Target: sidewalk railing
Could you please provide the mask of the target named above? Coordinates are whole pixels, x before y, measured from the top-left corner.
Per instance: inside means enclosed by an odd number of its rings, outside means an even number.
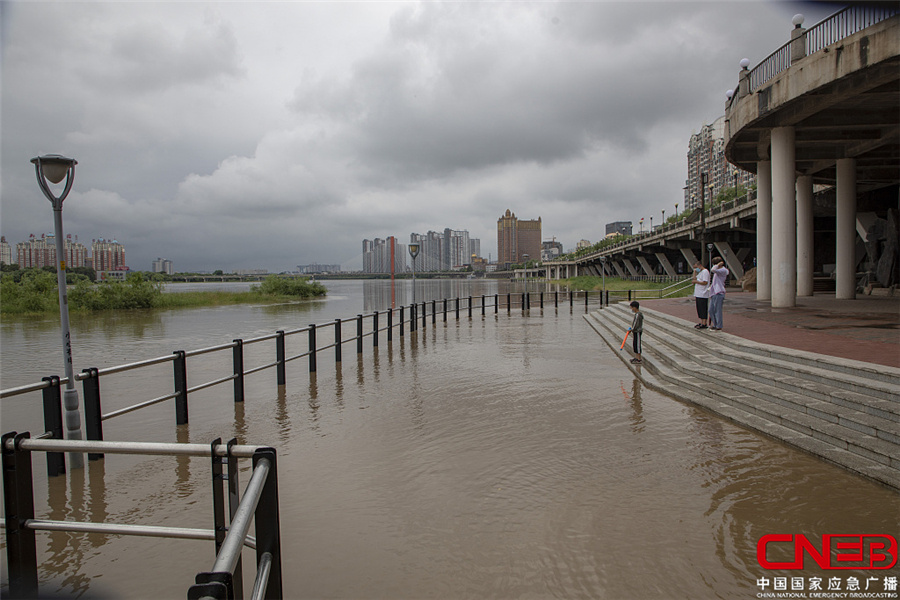
[[[237,445],[234,439],[224,445],[219,438],[209,445],[197,444],[82,441],[31,439],[29,433],[10,432],[1,437],[5,517],[2,524],[6,531],[6,538],[10,598],[38,598],[38,566],[36,531],[60,531],[117,535],[205,540],[215,541],[216,559],[210,570],[199,572],[186,597],[224,599],[243,598],[241,550],[245,545],[256,550],[257,568],[251,599],[283,598],[277,480],[276,455],[272,447]],[[161,526],[48,520],[35,518],[31,452],[61,453],[68,452],[154,456],[209,456],[212,462],[214,529],[205,529]],[[242,498],[239,491],[237,461],[241,458],[252,458],[252,473]],[[226,520],[224,499],[226,482],[230,516]],[[255,525],[255,538],[248,536],[250,525]]]

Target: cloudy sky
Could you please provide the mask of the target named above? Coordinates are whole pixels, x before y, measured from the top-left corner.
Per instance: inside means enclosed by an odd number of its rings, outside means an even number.
[[[839,8],[835,4],[757,1],[735,2],[519,2],[2,2],[2,96],[0,230],[11,244],[53,231],[52,210],[37,186],[30,158],[52,152],[77,158],[75,185],[64,205],[65,232],[85,243],[100,237],[122,241],[130,268],[147,271],[157,256],[173,260],[176,270],[250,269],[289,270],[306,263],[341,263],[345,269],[361,268],[361,239],[394,235],[406,242],[410,232],[463,228],[482,240],[482,253],[497,258],[496,221],[508,208],[524,219],[542,218],[544,239],[557,238],[568,251],[579,239],[599,240],[608,221],[658,218],[682,199],[689,136],[724,113],[725,91],[736,86],[741,57],[757,63],[789,39],[792,15],[802,12],[808,27]]]

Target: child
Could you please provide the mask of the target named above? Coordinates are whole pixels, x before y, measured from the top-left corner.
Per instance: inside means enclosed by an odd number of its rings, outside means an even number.
[[[632,333],[633,349],[636,356],[629,362],[636,364],[642,364],[641,351],[641,338],[643,327],[643,315],[640,311],[640,304],[636,301],[630,302],[630,304],[634,317],[631,327],[627,330]]]

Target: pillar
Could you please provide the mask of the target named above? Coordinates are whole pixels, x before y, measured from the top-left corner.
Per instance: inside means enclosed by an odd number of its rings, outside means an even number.
[[[793,127],[776,127],[771,131],[772,213],[772,256],[771,307],[791,307],[796,306],[797,280],[796,204],[795,199],[795,132]]]
[[[836,299],[854,299],[856,294],[856,159],[839,159],[837,163],[836,202]]]
[[[771,161],[758,161],[757,166],[757,231],[756,256],[757,300],[771,300],[771,277],[772,255],[771,251],[772,235],[772,202]]]
[[[797,178],[796,189],[797,209],[797,296],[812,296],[814,284],[814,238],[813,233],[814,229],[813,212],[813,184],[811,176],[802,176]]]

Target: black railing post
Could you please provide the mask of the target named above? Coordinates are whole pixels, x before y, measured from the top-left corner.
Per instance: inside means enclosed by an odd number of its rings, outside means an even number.
[[[393,317],[394,309],[390,308],[387,312],[387,321],[388,319],[387,328],[387,341],[391,343],[393,336]]]
[[[473,302],[471,294],[468,298],[468,317],[471,318],[472,314]]]
[[[573,289],[568,292],[569,296],[569,301],[570,307],[572,307],[574,303],[574,297],[575,293]]]
[[[404,334],[404,325],[405,311],[402,305],[399,309],[399,331],[401,338]]]
[[[629,302],[632,301],[632,290],[629,289],[628,292],[628,300]]]
[[[436,300],[432,300],[431,306],[432,310],[432,325],[436,324],[437,311],[436,310]]]
[[[559,301],[559,291],[557,290],[555,291],[554,292],[554,307],[558,309]]]
[[[523,312],[525,311],[526,307],[526,294],[523,292],[521,296],[521,307]]]
[[[363,354],[363,317],[360,313],[357,316],[357,354]]]
[[[378,348],[379,328],[379,312],[375,311],[373,314],[373,348]]]
[[[485,314],[486,308],[485,303],[486,305],[486,298],[484,294],[482,294],[481,299],[481,313],[483,317]]]
[[[279,329],[276,333],[276,369],[277,385],[282,386],[286,385],[286,369],[285,332]]]
[[[455,300],[455,317],[458,321],[459,320],[460,312],[460,298],[457,296]]]
[[[497,314],[499,309],[499,295],[495,293],[494,298],[494,313]]]
[[[234,379],[233,383],[234,397],[235,402],[244,402],[244,372],[243,349],[243,343],[242,339],[234,339],[233,356],[233,369]]]
[[[417,305],[414,303],[412,303],[409,308],[410,308],[410,332],[416,331],[418,322],[417,317]]]
[[[586,289],[585,291],[585,308],[587,308],[589,304],[589,293]]]
[[[35,531],[24,526],[27,520],[34,519],[34,505],[31,458],[30,453],[19,449],[20,441],[31,437],[27,432],[19,434],[12,432],[3,435],[0,439],[2,446],[2,460],[7,556],[9,585],[8,596],[15,598],[37,598],[38,590],[37,551],[36,546]],[[14,449],[9,449],[6,445],[11,439],[14,443]]]
[[[227,533],[227,526],[225,518],[225,500],[224,483],[225,479],[223,465],[224,461],[224,457],[218,456],[216,450],[221,443],[221,438],[217,438],[211,442],[211,463],[212,485],[214,536],[216,555],[218,555]]]
[[[188,393],[186,363],[186,354],[184,350],[174,351],[175,358],[173,362],[174,380],[174,391],[176,395],[175,401],[176,411],[176,423],[180,425],[188,423]]]
[[[308,347],[309,373],[316,372],[317,368],[316,357],[316,325],[310,323],[308,333]]]
[[[267,460],[270,464],[269,471],[261,492],[254,516],[256,537],[257,565],[261,560],[264,554],[268,553],[271,557],[271,564],[267,588],[263,597],[271,600],[283,598],[281,545],[280,544],[280,525],[277,468],[276,454],[274,448],[262,448],[255,452],[253,458],[254,469],[261,460]]]
[[[99,375],[99,371],[96,367],[82,370],[87,376],[83,382],[84,407],[85,415],[85,429],[86,439],[92,441],[103,441],[102,420]],[[88,453],[88,460],[97,460],[103,458],[103,453]]]
[[[511,293],[507,293],[507,311],[508,313],[511,312]]]
[[[229,504],[229,522],[233,522],[239,506],[240,497],[240,493],[238,459],[232,454],[232,447],[237,444],[237,438],[232,438],[227,444],[227,480]],[[241,600],[243,595],[242,560],[239,556],[233,576],[233,581],[235,600]]]
[[[443,322],[447,322],[448,301],[448,299],[444,297],[443,302]]]
[[[427,304],[424,300],[422,303],[422,322],[421,324],[423,328],[427,328]]]
[[[41,379],[49,384],[43,391],[44,431],[52,434],[51,439],[63,439],[63,422],[61,398],[60,378],[55,375]],[[47,452],[47,474],[51,477],[66,473],[65,460],[65,454],[61,452]]]
[[[335,318],[335,362],[338,363],[342,362],[342,337],[341,322],[342,322],[340,318]]]
[[[543,309],[544,307],[544,292],[540,292],[539,302],[540,304],[540,308]]]

